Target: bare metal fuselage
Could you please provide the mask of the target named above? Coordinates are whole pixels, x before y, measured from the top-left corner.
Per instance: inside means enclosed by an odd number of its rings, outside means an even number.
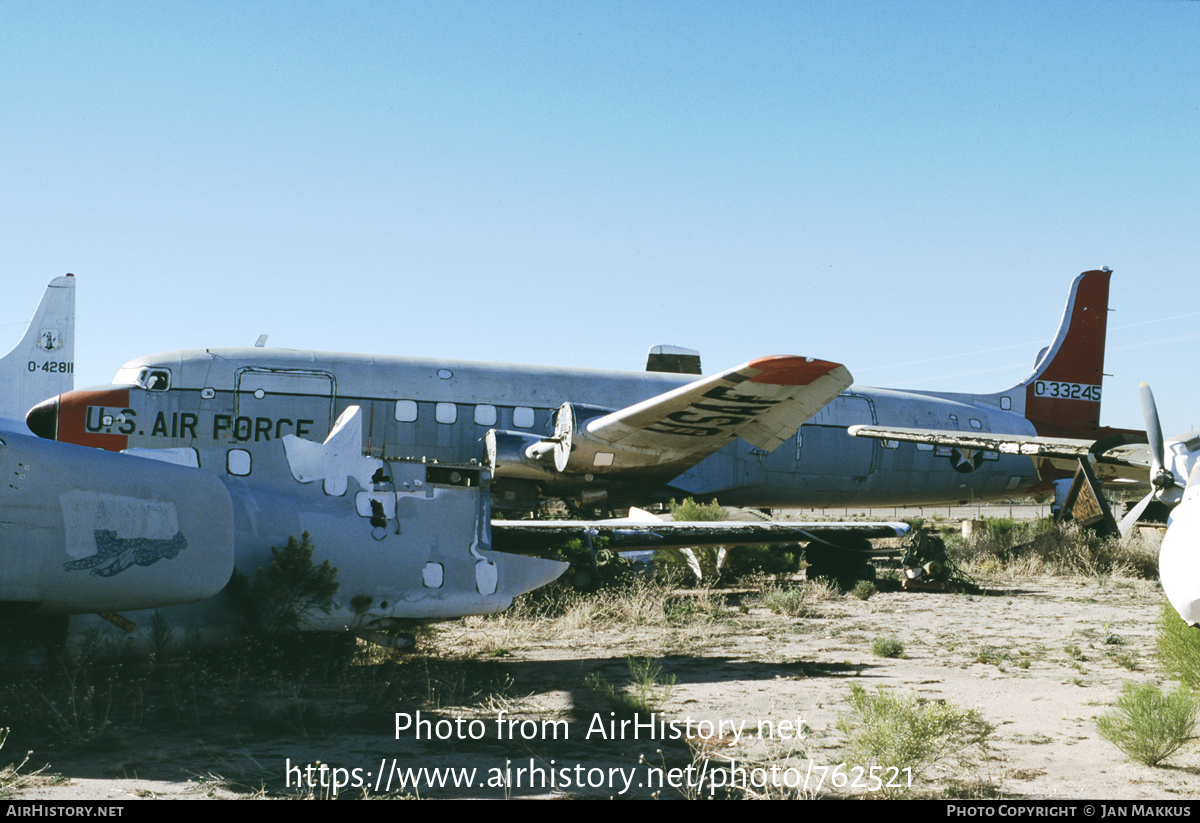
[[[113,385],[76,394],[88,398],[61,410],[60,438],[111,449],[142,448],[195,448],[201,466],[216,471],[228,466],[231,452],[254,453],[287,433],[322,440],[341,411],[354,404],[363,407],[364,449],[373,456],[459,462],[483,459],[482,439],[490,428],[548,437],[554,430],[552,415],[563,401],[609,409],[623,408],[692,381],[693,375],[605,371],[249,348],[182,351],[140,358],[123,366]],[[1030,458],[849,437],[847,426],[865,424],[1021,434],[1034,434],[1033,425],[1022,415],[1024,386],[994,395],[919,393],[851,386],[801,428],[788,442],[768,454],[738,440],[665,484],[623,492],[641,497],[711,496],[728,505],[784,507],[915,504],[1002,497],[1029,493],[1041,480]],[[507,485],[498,475],[494,486],[501,506]]]

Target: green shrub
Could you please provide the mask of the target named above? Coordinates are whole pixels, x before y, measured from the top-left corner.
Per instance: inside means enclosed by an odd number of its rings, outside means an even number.
[[[814,581],[796,585],[784,586],[774,585],[765,589],[762,596],[762,603],[774,613],[792,617],[821,617],[820,604],[842,597],[836,585],[822,581]]]
[[[893,797],[911,794],[911,787],[924,785],[940,772],[959,781],[981,767],[990,754],[995,727],[985,721],[977,709],[963,709],[953,704],[928,702],[913,694],[902,694],[883,689],[872,695],[859,685],[851,686],[850,710],[839,719],[838,727],[848,737],[844,761],[851,766],[880,766],[884,771],[897,770],[904,786],[890,785],[886,777],[880,794]],[[911,775],[911,784],[904,778]]]
[[[283,548],[271,547],[272,561],[266,569],[257,569],[252,583],[244,575],[236,574],[231,584],[231,593],[241,612],[247,632],[256,637],[272,637],[295,633],[307,627],[315,610],[330,615],[338,585],[336,579],[337,569],[326,560],[318,566],[313,563],[313,546],[307,530],[299,540],[292,535]]]
[[[851,591],[853,596],[861,600],[867,600],[877,592],[877,588],[874,582],[867,580],[861,580],[856,583]]]
[[[728,515],[725,509],[715,500],[707,504],[698,503],[692,498],[688,498],[678,503],[672,501],[670,507],[672,515],[674,520],[683,522],[704,521],[724,521],[728,519]]]
[[[1185,686],[1178,686],[1174,692],[1167,693],[1154,684],[1138,684],[1127,682],[1114,710],[1096,719],[1099,734],[1113,744],[1133,760],[1151,766],[1156,766],[1193,738],[1197,721],[1198,707],[1196,700]]]
[[[1179,680],[1192,689],[1200,691],[1200,629],[1188,626],[1168,601],[1163,600],[1157,628],[1156,646],[1157,656],[1168,675]]]
[[[893,658],[899,658],[904,656],[904,644],[900,639],[894,636],[885,638],[879,638],[874,641],[872,645],[872,652],[876,657]]]

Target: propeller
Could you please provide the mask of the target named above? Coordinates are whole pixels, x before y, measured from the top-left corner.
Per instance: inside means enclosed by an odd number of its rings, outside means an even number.
[[[1187,471],[1186,460],[1174,460],[1172,468],[1166,466],[1167,445],[1163,435],[1153,395],[1148,385],[1144,381],[1139,387],[1146,433],[1151,452],[1150,480],[1152,489],[1121,521],[1120,527],[1123,534],[1128,533],[1150,503],[1157,500],[1173,508],[1168,518],[1168,527],[1160,548],[1159,563],[1160,580],[1168,600],[1186,622],[1194,626],[1200,624],[1200,461],[1195,461],[1185,484],[1181,484],[1173,468],[1178,466],[1181,472]],[[1194,445],[1189,439],[1184,446],[1189,455]]]
[[[1152,391],[1146,382],[1141,382],[1139,390],[1145,427],[1152,455],[1151,476],[1152,493],[1156,498],[1164,500],[1167,492],[1178,485],[1173,473],[1165,468],[1165,443]],[[1178,502],[1178,496],[1174,502]]]
[[[1136,504],[1122,519],[1118,527],[1122,535],[1129,534],[1142,517],[1148,506],[1157,500],[1168,506],[1175,506],[1183,498],[1183,490],[1173,472],[1166,467],[1166,441],[1162,433],[1162,429],[1152,391],[1146,382],[1142,382],[1139,388],[1144,424],[1151,453],[1150,477],[1151,491]]]

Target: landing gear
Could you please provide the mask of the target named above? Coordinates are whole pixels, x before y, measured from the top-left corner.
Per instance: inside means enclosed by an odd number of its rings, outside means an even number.
[[[808,580],[822,579],[834,582],[842,589],[849,590],[860,580],[874,581],[876,574],[876,569],[869,559],[871,546],[869,540],[862,538],[846,538],[839,542],[844,543],[845,547],[823,546],[811,542],[805,550],[806,568],[806,576]]]

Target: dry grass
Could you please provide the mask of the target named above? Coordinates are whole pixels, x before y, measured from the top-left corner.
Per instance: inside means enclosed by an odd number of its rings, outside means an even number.
[[[1057,528],[1052,526],[1040,531],[1032,531],[1028,528],[992,527],[994,521],[988,521],[990,527],[984,534],[967,540],[948,539],[948,548],[955,561],[969,574],[975,577],[1005,580],[1015,580],[1042,577],[1073,577],[1155,579],[1157,575],[1157,542],[1138,533],[1122,538],[1104,538],[1073,525]]]
[[[477,653],[494,656],[544,643],[588,642],[599,633],[618,631],[642,654],[660,653],[666,649],[713,638],[712,628],[728,611],[723,593],[708,589],[676,590],[653,580],[638,579],[625,586],[589,593],[565,592],[553,597],[550,603],[539,597],[520,598],[509,611],[497,615],[468,618],[464,621],[477,639]]]
[[[824,617],[823,608],[832,602],[842,599],[844,595],[835,583],[823,579],[794,585],[770,585],[763,590],[760,603],[774,613],[794,617]]]

